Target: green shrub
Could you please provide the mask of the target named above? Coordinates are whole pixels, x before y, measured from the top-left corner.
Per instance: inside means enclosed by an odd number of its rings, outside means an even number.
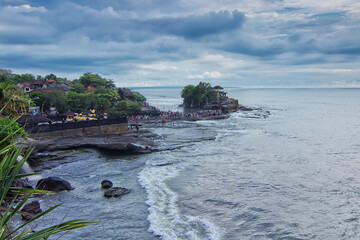
[[[0,118],[0,147],[4,147],[11,144],[12,141],[18,137],[25,137],[28,135],[27,134],[24,129],[20,126],[20,124],[16,122],[16,119],[11,119],[8,117],[4,118]]]

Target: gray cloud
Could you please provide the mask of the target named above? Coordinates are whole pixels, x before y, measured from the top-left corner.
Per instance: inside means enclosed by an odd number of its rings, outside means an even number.
[[[185,17],[174,18],[170,18],[152,19],[142,22],[145,28],[150,29],[156,32],[175,35],[191,39],[203,37],[208,35],[217,34],[241,28],[241,27],[245,20],[244,14],[238,11],[234,11],[231,13],[227,11],[221,11],[219,12],[211,12],[207,14],[199,16],[200,15],[193,15]]]
[[[354,68],[360,56],[360,22],[356,14],[360,9],[352,11],[350,3],[347,7],[334,6],[324,10],[319,4],[306,5],[296,0],[293,5],[285,1],[248,0],[204,3],[200,0],[189,1],[183,0],[170,1],[166,0],[135,1],[125,0],[118,1],[110,0],[97,1],[91,0],[57,1],[19,0],[15,1],[3,0],[0,4],[0,68],[20,69],[24,70],[72,73],[89,71],[102,73],[109,76],[121,75],[132,81],[142,78],[161,81],[169,78],[182,80],[188,76],[201,76],[206,72],[218,72],[224,81],[230,81],[232,77],[246,79],[245,74],[237,72],[239,68],[244,68],[255,73],[247,75],[260,81],[266,81],[264,77],[257,77],[256,72],[264,66],[279,69],[293,67],[339,64],[343,67],[350,66]],[[152,68],[155,66],[167,64],[175,67]],[[267,75],[270,82],[274,83],[273,76]],[[222,60],[227,64],[218,64]]]

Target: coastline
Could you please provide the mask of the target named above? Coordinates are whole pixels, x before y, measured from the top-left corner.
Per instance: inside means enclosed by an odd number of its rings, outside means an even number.
[[[146,154],[154,152],[169,150],[179,148],[171,145],[166,146],[161,142],[165,141],[162,137],[150,130],[153,128],[186,128],[189,122],[193,122],[207,120],[218,120],[230,118],[230,114],[215,115],[213,116],[196,116],[189,118],[155,119],[157,118],[128,120],[129,130],[119,134],[111,134],[107,135],[103,134],[87,136],[81,136],[65,137],[54,139],[43,139],[33,140],[27,143],[27,145],[33,145],[34,149],[28,160],[29,165],[36,171],[40,171],[43,169],[48,169],[67,161],[66,157],[71,157],[72,153],[84,149],[92,149],[105,152],[108,154],[118,154],[122,155],[133,154]],[[139,130],[132,129],[135,123],[139,126]],[[50,162],[57,162],[57,164],[53,164]]]

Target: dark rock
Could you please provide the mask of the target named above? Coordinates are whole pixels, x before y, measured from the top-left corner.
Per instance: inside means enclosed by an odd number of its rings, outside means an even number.
[[[128,154],[129,153],[142,154],[151,153],[153,148],[154,148],[158,145],[152,140],[158,135],[152,134],[147,131],[138,130],[140,131],[129,134],[128,132],[120,134],[102,135],[97,136],[75,137],[58,138],[55,142],[52,140],[42,139],[38,140],[34,148],[38,148],[38,144],[40,146],[39,149],[35,149],[39,152],[51,152],[60,150],[75,149],[79,149],[90,148],[97,149],[109,152],[124,153]],[[44,162],[43,158],[44,159],[49,159],[50,162],[54,159],[49,156],[41,156],[38,154],[31,157],[29,163],[33,168],[35,167],[38,169],[37,165],[39,161]]]
[[[125,188],[119,187],[114,187],[110,189],[106,191],[105,190],[104,197],[120,197],[129,193],[130,193],[130,190]]]
[[[107,189],[112,187],[113,185],[113,183],[111,181],[107,180],[103,180],[101,183],[102,188]]]
[[[49,178],[45,178],[38,181],[36,187],[39,189],[44,190],[55,191],[72,190],[74,189],[68,181],[67,183],[67,181],[57,177],[47,177]]]
[[[15,179],[12,184],[11,186],[13,187],[26,188],[32,189],[33,188],[27,179],[23,178],[21,179]]]
[[[26,220],[30,220],[34,217],[32,216],[41,213],[42,211],[40,207],[40,203],[37,201],[33,201],[33,202],[26,204],[21,211],[27,213],[29,213],[29,215],[25,214],[21,214],[22,218]]]
[[[252,111],[255,109],[248,107],[244,106],[240,105],[242,106],[239,106],[239,110],[244,111]]]
[[[146,147],[137,144],[129,143],[126,146],[126,147],[129,152],[138,153],[151,153],[151,148],[150,150],[148,146],[144,146]]]

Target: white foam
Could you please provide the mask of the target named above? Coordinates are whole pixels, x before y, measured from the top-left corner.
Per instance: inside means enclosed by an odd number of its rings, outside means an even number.
[[[26,174],[30,174],[34,173],[31,167],[30,166],[26,160],[23,165],[22,164],[21,168]],[[29,180],[34,181],[41,179],[39,175],[34,175],[32,176],[27,177]],[[18,163],[19,162],[24,158],[22,156],[18,156],[17,159]]]
[[[149,231],[159,236],[166,240],[185,239],[212,239],[216,240],[221,239],[221,233],[215,225],[205,218],[182,215],[178,203],[178,195],[170,189],[166,182],[167,180],[176,176],[185,167],[185,163],[178,163],[170,165],[165,165],[157,166],[150,163],[147,165],[139,175],[139,182],[145,189],[148,196],[147,205],[149,205],[149,213],[148,220],[150,223]]]

